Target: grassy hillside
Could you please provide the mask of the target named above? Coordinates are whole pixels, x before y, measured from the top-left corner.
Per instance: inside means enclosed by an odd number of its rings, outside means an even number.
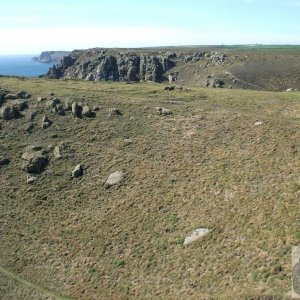
[[[240,89],[266,90],[267,91],[284,91],[289,88],[300,89],[300,46],[259,46],[255,47],[245,46],[233,47],[207,48],[202,48],[206,50],[217,50],[222,51],[228,55],[228,59],[224,64],[220,65],[211,64],[207,61],[203,61],[184,63],[178,65],[168,72],[179,72],[178,77],[179,81],[191,86],[205,86],[207,76],[213,76],[221,79],[225,83],[225,87],[230,87]]]
[[[130,84],[34,79],[0,78],[0,86],[13,93],[24,90],[30,93],[29,108],[23,112],[24,117],[8,121],[0,120],[0,154],[10,159],[10,163],[0,167],[0,299],[54,299],[64,295],[74,299],[281,299],[290,292],[291,248],[300,242],[299,208],[300,94],[242,90],[193,88],[164,92],[163,85],[142,83]],[[76,119],[68,111],[64,117],[50,112],[45,102],[37,102],[36,97],[45,96],[50,99],[49,92],[63,101],[68,98],[99,107],[94,118]],[[27,184],[21,157],[28,145],[40,145],[49,150],[49,164],[33,184]],[[187,234],[199,226],[211,229],[211,233],[191,245],[183,246],[183,241]],[[107,188],[104,183],[109,174],[118,170],[125,171],[126,177],[120,184]],[[83,164],[84,175],[73,180],[70,175],[76,164]],[[29,125],[28,117],[32,111],[37,111],[32,134],[23,131]],[[63,142],[62,159],[54,159],[53,147]],[[171,109],[172,115],[165,116],[157,115],[155,106]],[[47,129],[41,129],[41,120],[45,114],[54,123]],[[123,116],[109,118],[109,108],[118,108]]]

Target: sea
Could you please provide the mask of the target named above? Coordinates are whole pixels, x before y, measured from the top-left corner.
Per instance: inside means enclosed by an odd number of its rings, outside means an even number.
[[[53,64],[44,63],[40,63],[33,60],[33,57],[39,56],[36,54],[31,55],[0,55],[0,75],[18,76],[31,77],[37,77],[40,75],[45,74],[48,70]]]

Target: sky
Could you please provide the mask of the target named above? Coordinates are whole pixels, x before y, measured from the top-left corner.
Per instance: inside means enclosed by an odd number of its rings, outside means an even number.
[[[149,1],[133,0],[84,0],[52,0],[48,1],[38,0],[12,0],[1,3],[0,14],[0,54],[38,54],[43,51],[50,50],[66,50],[83,49],[97,47],[139,47],[189,45],[210,45],[261,44],[300,44],[300,0],[153,0]]]

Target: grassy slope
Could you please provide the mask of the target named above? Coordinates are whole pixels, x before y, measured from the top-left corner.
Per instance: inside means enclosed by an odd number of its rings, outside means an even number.
[[[22,89],[32,93],[31,108],[38,112],[36,130],[30,135],[23,133],[27,118],[10,121],[1,121],[0,151],[11,158],[11,164],[0,168],[0,266],[16,273],[22,278],[60,294],[80,299],[154,299],[220,299],[237,299],[255,295],[285,295],[290,289],[290,277],[291,246],[299,243],[299,190],[300,110],[299,93],[281,93],[193,88],[188,91],[164,92],[159,84],[114,84],[76,81],[45,81],[41,79],[24,80],[0,78],[0,85],[14,92]],[[55,124],[47,130],[40,129],[41,118],[46,110],[45,104],[36,104],[35,98],[50,92],[63,99],[70,96],[101,108],[94,120],[76,120],[70,115],[62,117],[46,113]],[[21,169],[21,155],[28,144],[54,145],[61,141],[66,141],[65,159],[57,161],[52,157],[47,169],[33,186],[26,185],[26,175]],[[213,229],[213,233],[202,240],[187,247],[181,245],[182,239],[193,229],[202,226]],[[128,175],[121,186],[104,189],[103,182],[109,173],[122,168]],[[77,163],[83,163],[85,170],[84,176],[76,180],[70,180],[70,172]],[[155,116],[153,107],[158,105],[172,109],[174,115],[167,117]],[[117,119],[108,119],[109,107],[118,107],[124,115]],[[8,298],[11,289],[0,289],[0,298]],[[21,297],[21,289],[16,295],[15,299],[36,299],[32,290],[32,296]],[[125,146],[123,138],[132,138],[133,144]],[[124,260],[125,266],[116,266],[115,259]],[[262,126],[253,126],[257,120],[264,122]]]
[[[284,91],[289,88],[299,88],[300,84],[300,77],[299,73],[300,63],[300,49],[298,46],[292,47],[274,47],[263,48],[265,47],[227,47],[214,49],[227,53],[229,57],[227,61],[222,65],[212,65],[204,67],[207,61],[190,62],[181,64],[170,70],[170,72],[179,72],[178,80],[183,80],[185,84],[193,86],[204,86],[208,75],[215,75],[225,82],[226,87],[232,86],[234,88],[275,91]],[[236,78],[236,82],[232,82],[231,77]],[[214,50],[212,48],[207,50]]]

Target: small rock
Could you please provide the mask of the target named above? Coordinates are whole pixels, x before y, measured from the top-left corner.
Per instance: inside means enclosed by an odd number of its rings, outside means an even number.
[[[4,119],[5,120],[9,120],[17,118],[19,115],[19,113],[16,107],[14,106],[4,105],[0,110],[0,118]]]
[[[98,106],[94,106],[92,110],[96,112],[100,110],[100,109]]]
[[[110,118],[115,117],[122,116],[122,115],[121,111],[115,108],[109,108],[109,116]]]
[[[56,107],[56,112],[57,114],[62,116],[65,115],[65,111],[63,105],[61,104],[57,104]]]
[[[40,149],[40,147],[36,147],[32,146],[34,147],[27,147],[27,148],[26,152],[22,154],[22,159],[26,161],[23,165],[22,169],[28,173],[41,173],[45,168],[48,163],[48,159],[46,155],[45,156],[45,151],[41,150],[34,150],[36,149]]]
[[[119,183],[124,179],[125,175],[126,174],[122,171],[117,171],[115,172],[110,174],[107,179],[105,183],[106,186],[110,186],[115,185]]]
[[[82,116],[91,117],[95,116],[94,115],[93,111],[88,107],[90,106],[85,105],[82,109]]]
[[[27,175],[27,184],[30,184],[34,183],[37,179],[37,177],[33,176]]]
[[[77,102],[73,102],[72,105],[72,113],[75,117],[80,118],[82,118],[82,108]]]
[[[10,159],[5,157],[0,156],[0,166],[8,165],[10,163]]]
[[[42,102],[48,100],[46,99],[48,98],[44,97],[39,96],[38,98],[37,96],[37,102]]]
[[[61,147],[59,146],[55,146],[53,152],[54,157],[57,159],[61,159],[62,157],[61,151]]]
[[[19,97],[17,95],[13,94],[7,94],[4,96],[4,100],[15,100]]]
[[[133,143],[133,140],[131,139],[124,139],[124,144],[125,146],[129,145]]]
[[[16,100],[15,104],[14,102],[14,106],[18,111],[22,111],[26,109],[27,107],[28,109],[28,104],[26,100],[20,99],[18,100]]]
[[[72,106],[73,100],[69,98],[65,100],[65,107],[64,107],[66,111],[71,111],[72,110]]]
[[[51,126],[52,124],[52,120],[51,122],[47,116],[44,116],[42,120],[42,128],[45,129]]]
[[[31,95],[24,91],[21,91],[17,93],[17,96],[22,99],[28,99],[32,96]]]
[[[288,92],[293,92],[295,90],[293,88],[289,88],[285,91]]]
[[[185,238],[183,245],[188,245],[200,239],[205,236],[211,232],[211,230],[206,228],[197,228],[189,235]]]
[[[254,123],[255,126],[259,126],[263,124],[263,122],[262,121],[258,121]]]
[[[163,88],[165,89],[163,90],[167,91],[171,91],[175,90],[175,86],[167,86]]]
[[[34,124],[32,123],[30,124],[23,130],[29,133],[33,133],[32,132],[34,128]]]
[[[166,116],[167,115],[171,115],[172,113],[173,112],[169,109],[168,109],[161,107],[155,107],[155,109],[157,113],[157,114]]]
[[[54,98],[52,99],[47,102],[47,107],[51,109],[55,108],[56,106],[57,105],[61,103],[60,99],[56,98]]]
[[[83,175],[83,169],[81,165],[79,163],[72,172],[72,176],[73,178],[77,178]]]
[[[32,121],[30,122],[34,121],[35,117],[36,117],[37,113],[38,112],[34,111],[30,113],[29,117],[29,121]]]

